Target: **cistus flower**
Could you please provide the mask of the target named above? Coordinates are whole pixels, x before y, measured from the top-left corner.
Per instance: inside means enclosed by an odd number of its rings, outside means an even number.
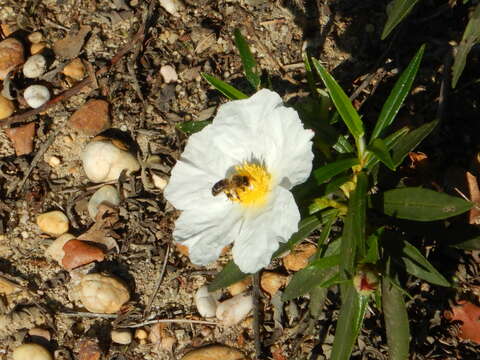
[[[190,137],[183,153],[172,170],[170,181],[164,192],[164,196],[175,207],[182,212],[176,222],[173,234],[174,240],[188,247],[190,260],[196,265],[206,265],[216,260],[224,247],[233,242],[233,259],[243,273],[253,273],[269,264],[272,255],[278,248],[280,242],[286,242],[298,228],[300,214],[290,189],[306,180],[311,172],[313,159],[312,144],[313,131],[304,129],[296,110],[285,107],[278,93],[263,89],[247,99],[228,102],[220,107],[212,123]]]

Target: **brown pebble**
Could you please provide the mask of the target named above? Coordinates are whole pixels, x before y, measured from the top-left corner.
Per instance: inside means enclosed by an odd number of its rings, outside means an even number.
[[[96,360],[100,359],[102,353],[97,341],[93,339],[83,339],[78,343],[77,344],[78,348],[77,349],[78,355],[77,359],[80,360]]]
[[[85,74],[85,67],[81,60],[77,58],[73,60],[66,66],[65,67],[62,72],[67,76],[77,81],[79,81],[83,79]]]
[[[101,261],[105,258],[103,251],[99,248],[95,246],[88,244],[87,242],[75,239],[71,239],[63,246],[64,256],[62,262],[63,267],[67,270],[71,270],[80,266],[85,265],[91,263],[95,261]]]
[[[317,250],[315,245],[307,243],[303,243],[295,247],[295,249],[282,259],[285,267],[285,268],[291,271],[298,271],[304,268],[308,265],[309,259]]]
[[[36,327],[31,329],[28,332],[29,335],[33,337],[39,337],[45,339],[46,341],[50,341],[51,339],[51,335],[49,331],[48,330]]]
[[[10,100],[0,95],[0,120],[6,119],[7,118],[12,115],[15,110],[15,106],[13,102]]]
[[[182,356],[182,360],[220,360],[218,359],[227,360],[246,360],[246,357],[239,351],[233,348],[221,345],[211,345],[196,349],[190,352],[183,357]]]
[[[31,55],[34,55],[39,53],[45,48],[47,44],[44,42],[40,42],[31,45],[30,50]]]
[[[229,286],[227,288],[230,294],[233,296],[237,295],[246,291],[251,284],[251,278],[249,275],[248,277]]]
[[[24,63],[24,49],[22,44],[17,40],[12,38],[8,38],[0,42],[0,80],[4,80],[8,73],[18,66]]]
[[[88,135],[95,135],[110,126],[109,103],[103,100],[93,99],[88,101],[73,114],[69,120],[69,125],[73,128],[78,130]]]
[[[282,287],[286,284],[288,277],[284,275],[274,272],[264,271],[261,276],[260,284],[262,289],[266,292],[271,296],[272,296]]]
[[[31,153],[33,150],[33,141],[35,134],[35,124],[36,123],[32,122],[18,127],[5,129],[6,134],[12,142],[17,156],[19,156]]]

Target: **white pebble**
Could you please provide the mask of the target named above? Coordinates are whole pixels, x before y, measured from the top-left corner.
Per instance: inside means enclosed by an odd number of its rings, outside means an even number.
[[[195,302],[197,309],[201,316],[205,318],[214,317],[216,314],[217,308],[217,304],[215,300],[212,295],[208,291],[207,286],[201,286],[197,291],[195,295]]]
[[[154,185],[157,189],[164,190],[168,183],[167,180],[166,180],[160,176],[153,173],[152,174],[152,178]]]
[[[118,206],[120,203],[120,197],[118,192],[114,186],[107,185],[102,187],[95,192],[90,199],[88,203],[88,211],[91,218],[92,218],[94,221],[98,212],[98,206],[103,203],[114,206]]]
[[[47,349],[40,345],[32,343],[28,343],[30,344],[25,344],[21,345],[14,350],[12,356],[12,360],[53,360],[53,357]]]
[[[24,94],[24,98],[28,105],[33,108],[38,108],[45,104],[50,98],[50,93],[47,87],[40,85],[31,85],[25,89]]]
[[[247,317],[248,313],[252,310],[253,306],[253,299],[251,295],[239,294],[219,304],[216,311],[216,315],[217,319],[221,321],[225,327],[229,327],[237,324]]]
[[[111,337],[112,341],[118,344],[127,345],[131,343],[133,338],[132,334],[130,330],[125,329],[123,330],[112,330],[111,333]]]
[[[61,160],[56,156],[51,156],[48,160],[48,164],[52,167],[56,167],[60,165],[61,164]]]
[[[165,83],[176,82],[178,81],[178,76],[174,67],[170,65],[166,65],[161,67],[160,72],[165,82]]]
[[[30,78],[37,78],[41,76],[45,73],[46,69],[47,62],[44,56],[40,54],[35,54],[37,55],[30,56],[27,60],[23,66],[23,73],[25,77]]]

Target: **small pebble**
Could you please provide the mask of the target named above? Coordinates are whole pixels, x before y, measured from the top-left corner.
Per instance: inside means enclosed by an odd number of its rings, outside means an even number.
[[[226,346],[220,345],[209,345],[191,351],[184,356],[181,360],[243,360],[248,359],[238,350]]]
[[[24,50],[23,46],[20,41],[12,38],[8,38],[0,42],[0,80],[4,80],[8,73],[18,66],[24,63]]]
[[[99,133],[103,130],[110,127],[109,103],[106,100],[92,99],[83,104],[70,118],[68,122],[69,126],[88,135],[95,135]]]
[[[118,344],[127,345],[131,343],[132,341],[132,335],[131,331],[127,329],[122,329],[124,330],[112,330],[111,333],[111,337],[112,341]]]
[[[31,55],[35,55],[40,53],[46,46],[47,44],[44,42],[40,42],[31,45],[30,50]]]
[[[155,187],[155,188],[159,189],[163,191],[167,185],[168,184],[167,180],[160,176],[156,174],[152,173],[152,180]]]
[[[41,32],[36,31],[28,35],[28,39],[32,44],[36,44],[41,42],[43,38],[43,36]]]
[[[272,296],[282,287],[287,283],[288,277],[284,275],[274,272],[264,271],[261,276],[260,284],[262,289],[266,292],[271,296]]]
[[[23,66],[22,72],[26,78],[37,78],[41,76],[45,73],[47,65],[46,59],[42,54],[37,54],[29,57]]]
[[[45,104],[50,98],[50,93],[47,87],[40,85],[31,85],[26,88],[23,95],[25,100],[30,107],[34,108],[38,108]]]
[[[160,72],[163,78],[165,83],[177,82],[178,80],[178,76],[176,72],[174,67],[170,65],[166,65],[161,67]]]
[[[79,296],[81,302],[86,309],[91,312],[110,314],[118,312],[125,303],[129,301],[130,297],[129,290],[123,282],[112,276],[96,273],[92,273],[83,277],[80,283]]]
[[[54,168],[59,166],[61,163],[61,159],[56,156],[50,156],[48,160],[48,164],[52,167]]]
[[[49,331],[45,329],[36,327],[31,329],[28,332],[29,335],[32,336],[45,339],[46,341],[50,341],[51,339],[51,335]]]
[[[52,236],[57,237],[67,232],[69,227],[69,221],[67,217],[63,212],[56,210],[57,211],[52,211],[42,214],[37,217],[37,224],[41,231]]]
[[[42,346],[34,343],[26,344],[21,345],[14,350],[12,354],[12,359],[15,360],[53,360],[53,358],[49,351]]]
[[[64,256],[62,259],[61,264],[65,269],[69,271],[81,266],[91,263],[95,261],[100,262],[104,260],[105,256],[103,251],[99,247],[89,244],[88,242],[75,239],[71,239],[63,245]]]
[[[180,16],[179,11],[181,11],[184,7],[183,1],[179,0],[160,0],[160,5],[168,12],[172,15],[178,17],[176,16]]]
[[[83,79],[85,75],[85,67],[83,63],[80,58],[76,58],[70,62],[63,70],[63,74],[77,81],[79,81]]]
[[[252,310],[253,306],[253,299],[251,295],[244,294],[240,294],[235,296],[230,299],[224,301],[219,304],[216,311],[216,315],[217,319],[221,321],[224,326],[229,327],[235,325],[239,323],[247,317],[248,313]]]
[[[207,286],[201,286],[197,291],[195,295],[195,303],[198,311],[202,317],[207,318],[216,316],[217,304],[213,296],[209,292]]]
[[[304,268],[308,265],[309,259],[312,256],[316,253],[317,249],[315,245],[307,243],[302,244],[298,245],[294,248],[292,252],[291,252],[283,258],[283,263],[286,269],[293,271],[298,271]]]
[[[147,340],[148,336],[148,334],[146,330],[142,329],[137,329],[135,332],[134,336],[140,343],[141,344],[145,344]]]
[[[7,118],[12,115],[15,110],[15,106],[13,102],[10,100],[0,95],[0,120],[6,119]]]
[[[98,206],[103,203],[106,203],[111,206],[118,206],[120,203],[120,198],[119,194],[117,190],[113,185],[107,185],[102,187],[95,192],[90,199],[88,203],[88,211],[91,218],[92,218],[94,221],[98,212]]]
[[[53,259],[60,264],[65,254],[63,247],[67,242],[75,238],[76,237],[69,233],[65,233],[52,242],[46,250],[45,255]]]
[[[233,284],[227,287],[227,289],[232,296],[234,296],[242,293],[246,291],[251,284],[251,277],[249,276],[244,279]]]
[[[17,156],[29,154],[33,151],[33,142],[35,135],[35,124],[36,123],[32,122],[25,125],[20,126],[12,128],[5,129],[5,132],[9,138],[12,142]]]

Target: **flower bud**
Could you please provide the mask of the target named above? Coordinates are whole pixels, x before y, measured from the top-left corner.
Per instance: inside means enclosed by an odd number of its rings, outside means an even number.
[[[355,288],[360,295],[367,296],[375,292],[378,286],[379,282],[377,273],[371,266],[363,265],[358,268],[356,274],[353,279],[353,283]]]

